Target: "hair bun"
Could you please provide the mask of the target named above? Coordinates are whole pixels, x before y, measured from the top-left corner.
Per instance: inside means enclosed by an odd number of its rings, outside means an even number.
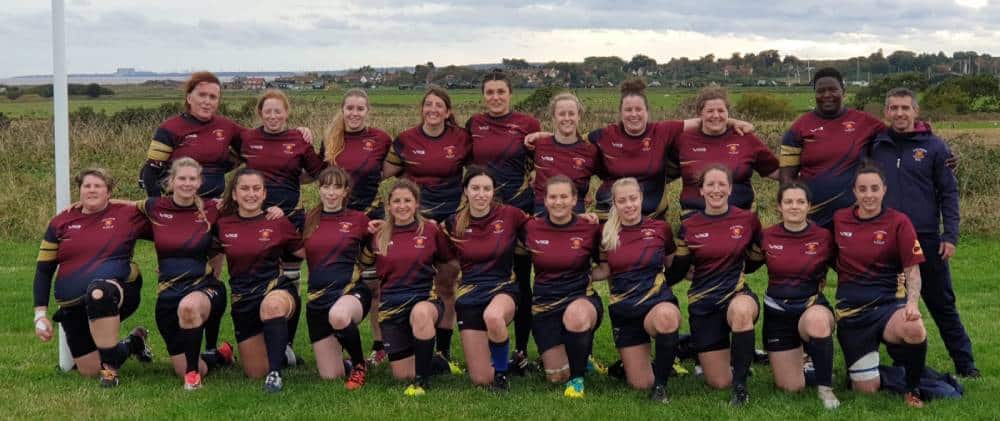
[[[646,87],[647,86],[645,82],[638,78],[634,78],[625,81],[621,83],[620,90],[622,95],[637,94],[643,94]]]

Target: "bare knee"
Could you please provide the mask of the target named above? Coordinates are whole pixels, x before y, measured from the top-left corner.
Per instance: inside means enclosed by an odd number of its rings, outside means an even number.
[[[911,344],[917,344],[926,340],[926,330],[923,324],[919,319],[915,321],[909,321],[904,323],[902,327],[902,336],[904,341]]]
[[[261,305],[261,319],[264,320],[286,317],[288,313],[287,305],[282,299],[275,297],[270,298],[265,298]]]
[[[584,332],[588,330],[592,327],[593,323],[590,316],[584,311],[573,311],[567,310],[563,316],[563,323],[566,329],[571,332]]]
[[[203,320],[196,307],[192,304],[182,301],[178,309],[178,314],[179,322],[182,328],[188,328],[188,329],[197,327],[203,324]]]
[[[832,335],[830,321],[820,317],[811,317],[806,319],[804,329],[809,338],[824,338]]]
[[[488,330],[492,332],[497,332],[502,330],[506,328],[506,321],[501,312],[497,310],[491,308],[487,308],[483,315],[484,321]]]
[[[346,328],[352,321],[351,317],[344,311],[332,311],[329,316],[329,322],[333,328],[338,330]]]

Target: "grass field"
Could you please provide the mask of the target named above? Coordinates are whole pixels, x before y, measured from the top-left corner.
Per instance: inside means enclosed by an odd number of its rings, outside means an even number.
[[[756,365],[750,383],[751,405],[738,411],[728,407],[728,391],[713,391],[692,375],[670,381],[672,402],[665,406],[648,403],[645,392],[633,391],[619,381],[595,375],[587,376],[587,399],[575,402],[562,397],[560,387],[545,383],[539,375],[514,379],[511,394],[500,397],[472,386],[467,377],[438,377],[427,397],[409,398],[402,396],[403,385],[394,381],[386,367],[372,371],[364,390],[348,393],[341,382],[318,379],[303,320],[295,349],[305,357],[307,366],[286,370],[286,391],[272,397],[261,392],[261,382],[245,379],[237,367],[208,375],[200,391],[186,393],[173,373],[153,319],[155,261],[149,243],[140,243],[136,258],[146,275],[142,306],[137,314],[125,322],[123,330],[142,324],[151,328],[155,362],[146,366],[130,360],[122,370],[123,385],[114,390],[99,389],[96,380],[59,372],[55,367],[58,352],[55,343],[43,343],[34,338],[31,321],[31,281],[37,244],[21,242],[0,242],[5,251],[0,259],[0,276],[9,282],[0,294],[6,306],[0,312],[0,361],[5,373],[0,382],[6,396],[0,402],[0,414],[6,419],[102,418],[241,418],[444,419],[496,418],[501,419],[651,419],[658,418],[713,419],[737,416],[752,419],[995,419],[1000,393],[1000,357],[996,352],[1000,340],[988,332],[1000,331],[1000,321],[991,312],[998,305],[994,285],[997,265],[996,240],[965,238],[954,261],[955,283],[963,318],[970,332],[983,379],[965,382],[966,396],[962,400],[933,401],[922,411],[907,409],[899,396],[884,394],[869,396],[843,391],[843,357],[836,351],[835,381],[843,406],[833,413],[823,410],[812,389],[794,395],[775,391],[769,367]],[[946,371],[953,369],[935,328],[928,318],[930,348],[928,365]],[[611,344],[609,321],[605,320],[595,338],[595,358],[608,364],[618,357]],[[763,291],[764,278],[758,273],[750,278],[754,290]],[[227,315],[223,324],[223,339],[232,338],[231,320]],[[366,347],[370,342],[366,323],[362,330]],[[454,347],[461,361],[460,345],[456,335]],[[674,291],[683,297],[686,283]],[[601,294],[606,297],[606,286],[600,285]],[[833,297],[832,286],[826,294]]]

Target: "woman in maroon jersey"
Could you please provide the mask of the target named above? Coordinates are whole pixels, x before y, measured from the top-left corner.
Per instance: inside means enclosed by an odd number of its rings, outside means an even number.
[[[382,177],[383,164],[392,144],[392,139],[385,131],[368,125],[368,118],[371,110],[367,93],[363,89],[353,88],[345,92],[340,108],[336,114],[320,148],[319,156],[328,164],[342,168],[352,177],[351,193],[346,204],[347,208],[365,212],[369,218],[379,219],[384,217],[384,210],[380,201],[379,188]],[[376,367],[387,360],[378,323],[378,289],[374,287],[369,320],[372,328],[373,348],[369,362]],[[365,268],[361,274],[365,282],[371,284],[376,280],[373,268]]]
[[[801,391],[806,384],[802,366],[804,348],[814,364],[819,398],[827,409],[839,407],[839,402],[832,389],[833,350],[832,333],[835,321],[830,305],[822,292],[825,283],[827,270],[835,257],[832,233],[807,219],[811,201],[809,189],[800,182],[792,182],[780,186],[777,197],[777,207],[781,215],[781,222],[763,231],[761,246],[768,269],[768,286],[764,299],[763,337],[777,387],[786,391]]]
[[[380,282],[381,296],[379,317],[382,331],[394,378],[413,380],[404,391],[406,396],[417,396],[425,394],[430,384],[436,329],[445,311],[444,304],[438,295],[435,274],[442,271],[457,273],[457,265],[445,234],[432,222],[424,218],[420,212],[420,188],[408,180],[400,179],[388,190],[386,219],[365,252],[367,263],[374,263]]]
[[[635,389],[651,389],[650,400],[667,403],[667,381],[674,359],[681,317],[677,299],[665,282],[665,270],[670,267],[676,250],[670,225],[666,221],[644,217],[641,212],[642,192],[636,179],[629,177],[617,180],[612,187],[613,207],[603,229],[601,249],[604,256],[602,268],[610,271],[609,283],[611,292],[609,310],[613,328],[615,345],[622,359],[627,381]],[[651,336],[656,339],[656,351],[654,365],[650,364],[651,348],[649,344]]]
[[[462,194],[461,182],[464,165],[471,157],[471,139],[469,133],[456,125],[451,99],[446,90],[437,86],[430,86],[421,101],[421,124],[399,134],[385,162],[383,173],[384,177],[399,176],[415,183],[420,189],[421,211],[424,216],[440,223],[455,213],[458,209]],[[450,353],[451,339],[456,319],[454,307],[454,287],[456,273],[446,271],[439,273],[437,291],[445,305],[445,312],[438,327],[437,338],[437,350],[449,363],[453,372],[460,375],[460,368],[452,363]]]
[[[685,130],[668,149],[669,160],[680,169],[683,186],[680,195],[682,217],[704,207],[704,200],[699,193],[699,177],[704,169],[711,164],[723,164],[733,173],[734,181],[730,198],[730,204],[748,210],[756,211],[754,191],[750,181],[754,171],[763,177],[777,180],[779,162],[764,143],[752,133],[738,134],[729,127],[729,100],[725,89],[717,87],[708,87],[701,90],[696,97],[696,109],[699,113],[700,127],[696,130]]]
[[[535,139],[532,153],[535,163],[535,174],[532,184],[535,197],[534,216],[541,216],[545,214],[544,200],[547,180],[557,175],[562,175],[571,179],[574,183],[578,196],[574,212],[581,213],[585,210],[591,179],[599,170],[600,159],[597,147],[580,136],[578,125],[584,111],[584,107],[577,97],[571,93],[561,93],[553,97],[548,107],[557,131],[550,136],[542,136]]]
[[[529,218],[525,212],[512,206],[496,203],[494,176],[484,167],[474,165],[467,168],[463,181],[463,207],[455,216],[447,220],[445,226],[462,269],[462,275],[457,290],[456,310],[465,358],[471,379],[477,385],[491,385],[493,390],[504,392],[509,389],[508,374],[509,335],[507,327],[514,317],[519,286],[511,276],[519,230]]]
[[[344,376],[344,352],[350,354],[351,372],[344,386],[349,390],[357,390],[365,384],[367,368],[363,353],[358,326],[369,310],[372,300],[371,290],[362,280],[361,251],[370,240],[367,217],[363,212],[346,207],[351,191],[351,177],[345,170],[335,166],[324,169],[318,177],[320,204],[307,215],[304,236],[304,246],[310,270],[306,309],[307,321],[320,376],[326,380]]]
[[[919,266],[925,259],[913,225],[906,215],[883,205],[886,184],[884,175],[878,167],[864,166],[855,175],[853,191],[857,204],[853,207],[839,210],[833,216],[834,236],[838,250],[836,265],[838,284],[836,293],[837,333],[853,389],[865,393],[875,393],[880,389],[879,364],[879,346],[884,343],[895,362],[905,368],[905,402],[909,407],[923,407],[923,398],[919,385],[925,367],[927,348],[926,331],[919,308],[921,281]]]
[[[265,377],[264,390],[271,393],[281,391],[284,385],[280,373],[291,334],[289,321],[299,308],[298,282],[281,274],[282,255],[295,254],[303,258],[301,239],[297,229],[287,218],[268,220],[262,207],[267,195],[264,174],[249,168],[241,168],[233,174],[219,211],[220,217],[214,229],[215,236],[226,256],[230,275],[231,313],[241,361],[246,375],[252,378]]]
[[[522,143],[526,135],[540,130],[540,122],[531,115],[511,111],[512,84],[506,73],[498,68],[483,76],[481,90],[486,111],[470,117],[465,126],[472,138],[472,162],[488,168],[496,181],[495,195],[501,203],[510,205],[529,213],[533,212],[534,194],[529,184],[532,161],[528,151]],[[517,309],[514,320],[515,334],[515,344],[511,364],[515,373],[523,374],[530,365],[527,355],[527,347],[530,337],[531,315],[531,260],[529,255],[518,252],[514,256],[514,272],[518,285]]]
[[[720,389],[732,386],[730,404],[736,406],[746,405],[749,399],[746,383],[754,356],[754,327],[759,309],[757,298],[746,283],[744,271],[752,271],[762,263],[760,248],[760,223],[755,213],[728,204],[732,188],[732,175],[728,168],[717,163],[707,167],[700,177],[701,194],[705,201],[705,209],[694,213],[682,221],[676,242],[678,250],[666,281],[671,285],[682,280],[693,265],[694,269],[688,294],[689,325],[706,383]]]
[[[524,244],[532,254],[536,274],[533,295],[533,334],[549,381],[556,383],[565,382],[564,396],[571,398],[584,398],[584,376],[593,341],[593,333],[599,325],[603,312],[601,300],[592,287],[593,279],[606,279],[607,271],[593,270],[593,263],[598,260],[600,244],[600,227],[579,217],[573,212],[577,199],[577,193],[571,180],[563,176],[556,176],[548,179],[545,200],[548,215],[532,219],[523,227]]]
[[[144,363],[152,360],[152,354],[147,346],[148,330],[137,326],[125,340],[118,341],[120,324],[139,308],[142,279],[137,266],[131,262],[135,241],[148,235],[148,222],[134,205],[109,202],[115,183],[105,169],[91,168],[80,172],[75,179],[80,191],[80,204],[59,214],[50,222],[40,247],[34,282],[34,319],[36,336],[44,342],[53,338],[53,325],[46,315],[55,276],[54,295],[59,307],[52,320],[61,323],[77,370],[84,376],[99,376],[102,387],[113,387],[119,384],[118,370],[131,354]]]

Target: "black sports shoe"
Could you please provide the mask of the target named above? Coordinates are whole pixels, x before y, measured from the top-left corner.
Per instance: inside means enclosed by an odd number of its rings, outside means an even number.
[[[957,374],[959,377],[969,379],[978,379],[982,377],[981,372],[977,368],[973,367],[973,368],[961,370],[958,371]]]
[[[617,360],[607,368],[607,373],[609,377],[625,381],[626,379],[626,374],[622,360]]]
[[[511,357],[508,366],[511,373],[518,376],[524,376],[528,370],[531,364],[526,355],[526,351],[516,351]]]
[[[141,326],[134,328],[125,340],[126,343],[131,354],[134,355],[137,360],[144,363],[150,363],[153,359],[153,354],[151,350],[148,346],[148,339],[149,331],[144,327]]]
[[[754,363],[757,364],[765,365],[769,364],[769,356],[768,352],[760,349],[755,349],[754,354]]]
[[[746,385],[740,384],[734,384],[732,387],[731,398],[730,402],[731,406],[740,407],[746,405],[749,401],[749,395],[747,390]]]
[[[270,393],[275,393],[280,392],[283,388],[283,382],[280,373],[277,371],[270,371],[267,375],[263,387],[264,391]]]
[[[667,391],[665,385],[656,385],[653,389],[650,394],[650,400],[654,402],[663,403],[668,403],[669,399]]]
[[[508,377],[505,372],[496,371],[494,375],[493,383],[491,385],[491,390],[498,393],[505,393],[510,390],[510,386]]]

